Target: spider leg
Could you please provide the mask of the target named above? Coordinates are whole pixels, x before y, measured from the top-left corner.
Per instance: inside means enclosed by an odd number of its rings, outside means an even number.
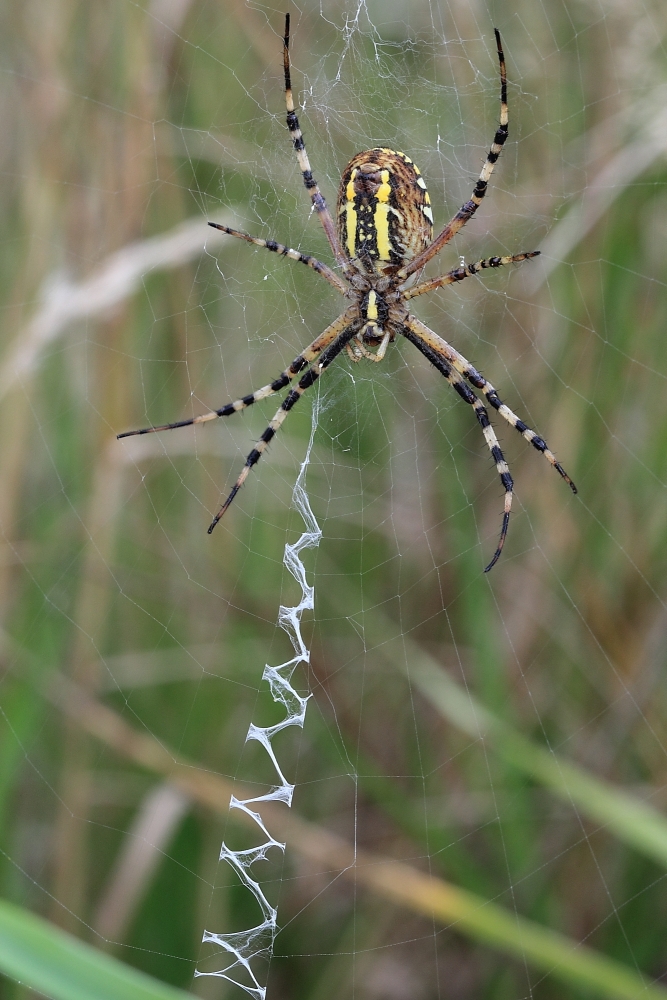
[[[348,287],[328,266],[315,258],[288,247],[275,241],[253,237],[241,231],[213,222],[207,224],[232,236],[237,237],[257,246],[266,248],[271,251],[305,264],[323,277],[335,288],[345,296]]]
[[[489,268],[496,268],[513,263],[517,263],[540,255],[540,251],[533,251],[510,256],[495,256],[453,269],[445,274],[424,281],[401,293],[404,301],[434,290],[440,287],[458,282],[476,274],[481,270]]]
[[[494,28],[500,69],[501,92],[500,105],[500,122],[470,200],[465,203],[448,223],[436,239],[420,254],[398,270],[396,276],[399,280],[403,280],[413,273],[424,267],[460,230],[478,209],[486,193],[493,170],[508,135],[508,115],[506,69],[499,31]]]
[[[506,540],[513,497],[513,481],[485,406],[465,382],[459,373],[439,354],[425,343],[411,340],[420,351],[445,378],[463,400],[472,406],[492,457],[505,492],[504,510],[499,540],[491,562],[486,567],[483,572],[488,573],[499,559]]]
[[[355,272],[341,250],[335,227],[324,198],[313,175],[299,123],[295,110],[291,84],[289,50],[290,16],[288,12],[285,17],[285,26],[283,56],[287,115],[287,126],[290,133],[305,186],[310,195],[313,207],[318,215],[337,263],[346,275]]]
[[[244,466],[227,498],[207,529],[211,533],[230,505],[247,478],[251,469],[259,460],[291,410],[308,388],[314,384],[322,373],[343,350],[358,330],[362,321],[360,320],[347,325],[323,352],[316,364],[312,365],[295,386],[287,395],[253,450],[248,455]]]
[[[118,439],[138,435],[163,431],[206,422],[235,413],[285,388],[299,372],[305,368],[347,328],[357,314],[358,308],[355,304],[342,313],[335,322],[325,329],[275,380],[259,389],[216,410],[192,418],[158,426],[153,426],[117,434]]]
[[[499,397],[494,387],[456,350],[412,315],[410,314],[401,329],[403,335],[431,360],[427,350],[439,357],[477,388],[486,396],[491,406],[547,459],[570,487],[573,493],[577,493],[576,486],[552,453],[545,441],[523,422]]]

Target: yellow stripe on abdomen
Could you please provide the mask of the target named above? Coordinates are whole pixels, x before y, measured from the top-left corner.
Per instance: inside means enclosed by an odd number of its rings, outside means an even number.
[[[356,257],[357,215],[354,203],[355,195],[354,181],[359,170],[355,169],[352,173],[346,189],[346,202],[344,207],[346,216],[346,246],[349,258],[352,259]]]
[[[381,171],[381,184],[377,192],[377,202],[374,215],[374,224],[376,233],[378,256],[380,260],[390,261],[390,254],[391,246],[389,236],[389,198],[391,194],[391,187],[389,183],[390,172],[386,169]]]

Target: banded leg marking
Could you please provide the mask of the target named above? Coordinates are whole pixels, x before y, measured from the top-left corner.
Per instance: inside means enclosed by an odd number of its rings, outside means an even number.
[[[427,347],[483,393],[487,398],[491,406],[547,459],[569,486],[574,494],[578,493],[576,486],[549,448],[545,441],[513,412],[507,405],[503,403],[494,387],[456,350],[412,315],[410,315],[401,331],[406,338],[425,354],[423,347]]]
[[[546,442],[511,410],[499,397],[495,389],[485,380],[485,386],[481,388],[489,402],[509,424],[515,428],[536,450],[542,454],[556,470],[569,486],[575,495],[578,491],[576,486],[549,448]]]
[[[462,398],[472,406],[492,457],[505,492],[503,516],[499,539],[496,550],[490,562],[485,568],[484,572],[488,573],[496,563],[501,555],[507,535],[513,499],[513,482],[508,465],[504,457],[494,430],[491,424],[487,410],[479,399],[468,387],[460,376],[450,368],[448,375],[443,364],[442,368],[436,365],[449,382]]]
[[[485,196],[493,170],[508,136],[508,115],[506,69],[499,31],[494,29],[499,62],[501,86],[500,109],[500,122],[470,200],[463,205],[438,236],[424,251],[397,271],[397,277],[402,280],[419,270],[451,240],[474,214]]]
[[[469,387],[458,372],[454,370],[451,364],[424,342],[415,340],[411,341],[429,361],[445,378],[463,400],[472,406],[497,470],[505,495],[503,516],[499,539],[495,553],[483,572],[488,573],[498,561],[504,546],[508,530],[513,498],[513,482],[508,465],[504,457],[494,430],[491,424],[487,410],[481,401]]]
[[[294,388],[290,390],[276,413],[254,448],[247,457],[243,468],[226,500],[212,521],[207,532],[211,533],[230,505],[245,482],[253,466],[257,463],[286,418],[291,409],[309,387],[314,384],[322,373],[346,346],[359,329],[359,324],[353,324],[341,332],[322,354],[318,362],[305,373]]]
[[[432,291],[444,286],[459,282],[468,277],[475,275],[483,269],[496,268],[513,263],[517,263],[540,255],[540,251],[533,251],[510,256],[496,256],[484,259],[452,270],[443,275],[424,281],[410,289],[403,292],[403,299],[407,300]]]
[[[261,400],[285,388],[293,379],[300,372],[334,341],[337,336],[348,327],[357,311],[357,306],[348,309],[304,350],[275,380],[259,389],[220,408],[192,418],[158,426],[152,426],[118,434],[116,439],[164,431],[204,423],[236,413]]]
[[[348,288],[344,283],[328,266],[317,259],[272,240],[265,240],[261,238],[253,237],[241,231],[213,222],[208,222],[209,226],[250,243],[302,263],[309,267],[322,276],[335,288],[344,295]]]
[[[285,28],[283,53],[286,107],[287,111],[287,125],[293,144],[305,186],[310,195],[313,207],[317,213],[337,262],[345,274],[355,273],[341,250],[334,224],[323,196],[313,175],[303,136],[295,110],[291,81],[289,52],[290,14],[285,15]]]

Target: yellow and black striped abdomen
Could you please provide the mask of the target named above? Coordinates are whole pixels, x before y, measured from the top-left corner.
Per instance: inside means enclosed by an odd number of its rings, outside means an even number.
[[[429,195],[421,173],[411,159],[403,153],[386,148],[376,148],[358,154],[349,162],[342,175],[337,204],[338,236],[345,255],[352,260],[358,260],[367,272],[390,272],[423,251],[432,240],[433,220]]]

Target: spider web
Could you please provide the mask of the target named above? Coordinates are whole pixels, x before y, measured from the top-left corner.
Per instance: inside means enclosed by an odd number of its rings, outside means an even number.
[[[469,196],[497,124],[499,86],[493,27],[504,37],[509,83],[510,134],[480,211],[427,271],[430,275],[492,255],[541,249],[541,258],[441,290],[415,303],[415,313],[479,368],[518,415],[544,436],[580,489],[575,499],[541,456],[493,417],[517,489],[507,543],[497,567],[484,576],[500,527],[503,494],[474,414],[408,343],[392,345],[381,366],[339,359],[297,405],[211,538],[205,529],[279,402],[277,397],[218,423],[116,442],[117,431],[196,415],[268,383],[344,308],[340,296],[308,269],[205,227],[213,219],[332,261],[309,204],[285,129],[281,69],[282,12],[256,4],[153,0],[102,11],[57,4],[31,19],[29,6],[6,31],[4,254],[5,349],[0,374],[4,424],[0,518],[6,545],[0,580],[3,603],[3,893],[132,964],[203,997],[436,997],[665,996],[665,781],[665,359],[665,14],[658,2],[444,3],[308,5],[292,12],[294,92],[313,170],[331,207],[344,164],[359,150],[385,144],[410,154],[427,180],[438,230]]]

